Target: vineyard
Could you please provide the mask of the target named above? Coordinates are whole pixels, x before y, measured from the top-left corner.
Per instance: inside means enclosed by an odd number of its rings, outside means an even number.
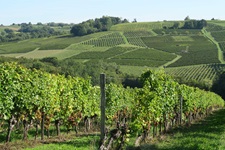
[[[225,41],[225,30],[217,32],[211,32],[211,34],[215,39],[215,40],[219,42],[224,41]]]
[[[216,46],[203,36],[191,36],[186,38],[182,38],[185,40],[183,41],[177,41],[175,36],[171,37],[172,36],[159,36],[155,37],[146,37],[142,38],[142,39],[147,46],[150,47],[164,51],[172,53],[175,53],[182,56],[182,58],[170,65],[171,67],[192,65],[201,64],[215,63],[219,63],[217,51],[218,51]]]
[[[220,42],[219,44],[221,48],[222,51],[225,52],[225,42]]]
[[[45,137],[60,135],[62,126],[68,131],[73,128],[76,132],[80,132],[79,127],[83,125],[87,133],[95,121],[99,122],[100,114],[100,91],[99,87],[92,86],[89,80],[77,77],[66,77],[59,75],[54,75],[40,71],[27,69],[14,63],[5,63],[0,65],[0,121],[2,133],[6,138],[7,142],[11,141],[10,135],[17,131],[17,134],[22,134],[22,139],[25,140],[28,138],[30,130],[34,130],[36,134],[33,138],[36,139],[40,136],[42,141]],[[180,124],[190,124],[195,119],[201,118],[216,109],[224,106],[224,102],[221,97],[213,93],[204,91],[197,88],[189,87],[184,85],[180,85],[162,71],[149,71],[142,74],[141,79],[143,87],[139,89],[124,88],[122,85],[116,85],[111,83],[106,85],[105,91],[106,99],[106,126],[107,132],[101,142],[100,149],[111,148],[120,149],[124,148],[131,135],[136,135],[136,145],[138,145],[149,136],[156,136],[164,133],[174,126]],[[50,133],[49,128],[54,125],[56,132]]]
[[[168,53],[167,53],[153,49],[141,48],[134,51],[131,51],[131,52],[120,55],[119,55],[113,58],[122,59],[140,59],[144,60],[149,59],[159,61],[169,61],[175,58],[176,56],[172,54]]]
[[[71,58],[82,59],[108,59],[117,55],[119,55],[125,53],[126,53],[135,49],[134,47],[114,47],[112,48],[111,48],[103,52],[96,52],[92,51],[88,52],[84,52],[74,56]]]
[[[159,35],[202,35],[202,34],[201,30],[197,29],[154,29],[153,31]]]
[[[181,67],[167,68],[165,68],[165,72],[173,76],[180,77],[185,80],[191,80],[202,81],[206,80],[213,81],[215,78],[216,77],[221,74],[224,68],[224,65],[220,64],[208,64],[206,65],[197,65]]]
[[[146,31],[128,31],[124,32],[124,35],[127,39],[128,43],[134,45],[142,47],[147,47],[141,39],[141,37],[150,37],[156,35],[152,32]]]
[[[142,66],[157,67],[166,63],[169,61],[173,60],[176,56],[176,55],[152,49],[145,48],[129,47],[125,47],[117,46],[119,47],[114,47],[102,52],[96,51],[97,52],[92,51],[88,52],[83,52],[79,54],[72,57],[70,58],[79,59],[91,60],[94,59],[101,59],[107,62],[115,62],[116,64],[123,65]]]
[[[206,30],[210,32],[217,31],[225,30],[225,27],[218,25],[214,23],[209,23],[207,26]]]
[[[126,44],[126,43],[123,38],[121,34],[118,32],[114,32],[116,33],[109,34],[101,37],[97,39],[92,39],[84,42],[81,44],[92,45],[93,45],[97,47],[111,47],[116,46],[122,44]]]
[[[111,31],[141,31],[145,30],[143,31],[149,30],[153,28],[160,28],[160,22],[159,24],[157,23],[154,24],[144,23],[139,24],[141,23],[134,23],[132,24],[120,24],[116,25],[111,28]]]

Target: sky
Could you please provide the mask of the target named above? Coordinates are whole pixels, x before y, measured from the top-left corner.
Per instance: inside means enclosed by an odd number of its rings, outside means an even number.
[[[69,23],[79,23],[86,20],[91,19],[100,18],[103,16],[110,16],[125,18],[132,22],[135,18],[139,22],[144,22],[170,20],[184,20],[185,17],[188,16],[192,19],[204,19],[209,20],[213,18],[223,20],[225,20],[225,0],[0,0],[0,24],[6,25],[10,25],[13,23],[31,23],[35,24],[39,22],[44,23],[53,22],[60,23],[58,22]]]

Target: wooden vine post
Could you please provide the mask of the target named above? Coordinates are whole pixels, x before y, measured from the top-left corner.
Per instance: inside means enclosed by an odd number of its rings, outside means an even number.
[[[101,134],[100,141],[103,142],[105,135],[105,113],[106,101],[105,86],[105,79],[106,81],[105,76],[105,74],[100,74],[100,80],[101,96],[101,107],[100,105],[101,111]]]
[[[182,111],[183,102],[183,98],[184,97],[180,96],[180,119],[179,117],[180,121],[180,125],[182,125],[182,115],[183,109]]]

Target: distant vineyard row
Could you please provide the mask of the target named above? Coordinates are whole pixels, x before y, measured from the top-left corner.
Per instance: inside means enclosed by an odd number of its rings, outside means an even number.
[[[126,43],[121,34],[117,32],[114,33],[110,34],[109,34],[101,37],[97,39],[92,39],[84,42],[81,44],[92,45],[93,45],[97,47],[111,47],[116,46],[121,44],[125,44]]]
[[[207,65],[197,65],[181,67],[167,68],[165,69],[166,73],[170,74],[170,75],[178,77],[182,77],[182,79],[189,80],[203,81],[204,80],[214,80],[216,76],[220,74],[225,67],[225,65],[219,64],[211,64]]]

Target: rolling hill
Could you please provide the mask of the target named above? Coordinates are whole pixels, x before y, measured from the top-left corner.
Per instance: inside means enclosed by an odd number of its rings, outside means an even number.
[[[179,76],[189,79],[194,79],[198,81],[205,80],[213,80],[216,75],[219,74],[224,67],[223,62],[223,54],[225,51],[225,21],[213,20],[215,21],[208,21],[208,26],[202,30],[198,29],[170,29],[174,25],[174,21],[154,22],[128,23],[118,24],[111,27],[110,31],[96,33],[80,37],[64,36],[58,36],[46,38],[28,39],[28,40],[5,43],[0,43],[0,55],[19,58],[19,57],[32,58],[37,59],[47,57],[56,57],[61,60],[71,58],[80,62],[86,62],[95,59],[100,59],[106,62],[115,63],[121,66],[121,71],[130,74],[138,76],[143,72],[140,71],[149,68],[165,68],[166,72],[172,75]],[[183,25],[183,20],[179,22]],[[0,31],[4,29],[0,26]],[[16,27],[10,27],[16,30]]]

